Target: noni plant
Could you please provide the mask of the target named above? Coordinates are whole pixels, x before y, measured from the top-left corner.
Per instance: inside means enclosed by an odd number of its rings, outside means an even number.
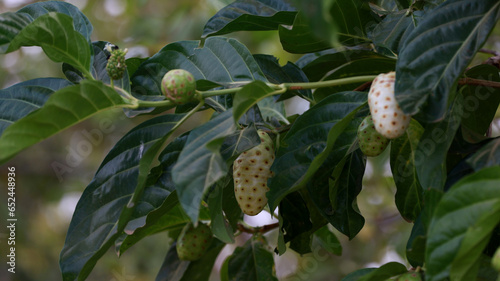
[[[30,79],[0,90],[0,164],[4,165],[27,148],[106,110],[121,109],[124,117],[139,122],[116,142],[84,189],[69,224],[59,263],[63,281],[85,280],[110,248],[122,255],[140,241],[160,232],[168,232],[170,246],[155,280],[208,280],[212,271],[223,280],[275,280],[287,278],[276,266],[286,264],[279,259],[300,255],[318,264],[320,257],[325,264],[332,255],[342,255],[342,248],[359,237],[362,242],[370,232],[375,240],[387,234],[372,226],[364,233],[366,211],[358,196],[363,192],[391,190],[394,199],[376,207],[394,206],[398,216],[391,218],[411,226],[409,233],[397,233],[406,240],[399,259],[368,268],[355,264],[337,271],[331,280],[394,280],[414,267],[425,281],[460,280],[498,280],[491,259],[500,242],[500,134],[496,125],[500,100],[500,81],[497,46],[497,23],[500,18],[499,0],[344,0],[340,1],[238,0],[217,11],[200,30],[201,38],[162,43],[151,57],[141,58],[108,47],[114,44],[96,36],[90,21],[77,7],[62,1],[38,2],[0,16],[0,52],[11,53],[25,46],[37,46],[62,69],[60,77]],[[239,35],[263,31],[274,32],[282,46],[277,54],[294,54],[295,60],[287,62],[268,53],[258,53],[238,40]],[[357,133],[360,125],[371,114],[376,131],[391,141],[382,154],[368,159],[364,147],[372,143]],[[258,213],[276,221],[255,227],[248,223],[251,214]],[[301,113],[291,113],[288,105],[298,100],[307,105]],[[363,181],[376,170],[386,185]],[[203,239],[203,251],[193,251],[210,227],[213,239]],[[295,268],[298,280],[310,280],[301,268]],[[189,231],[191,223],[205,229],[202,234]],[[253,176],[250,190],[241,182]],[[247,173],[253,159],[257,169]],[[383,219],[369,224],[383,225]],[[245,43],[257,37],[248,36]]]

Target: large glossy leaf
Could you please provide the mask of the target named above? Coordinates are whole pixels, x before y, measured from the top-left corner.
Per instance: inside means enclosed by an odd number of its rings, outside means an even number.
[[[246,85],[240,90],[235,94],[233,101],[233,117],[236,122],[249,110],[260,102],[267,98],[273,99],[274,90],[261,81],[255,81],[250,84]]]
[[[295,17],[296,13],[289,0],[237,0],[219,11],[206,23],[202,36],[205,37],[225,34],[237,31],[277,30],[279,25],[291,25]]]
[[[198,89],[202,88],[209,81],[208,85],[215,86],[213,83],[225,84],[236,82],[247,82],[256,80],[267,81],[259,66],[246,47],[234,39],[215,37],[206,39],[202,48],[199,41],[183,41],[170,44],[161,49],[158,53],[142,63],[132,77],[132,90],[135,94],[145,96],[162,96],[160,86],[160,82],[163,76],[168,70],[178,68],[184,69],[192,73],[198,84]]]
[[[460,115],[462,112],[462,95],[458,94],[453,104],[451,105],[446,117],[440,122],[427,125],[418,144],[415,154],[415,165],[419,182],[424,190],[431,188],[442,189],[446,181],[446,160],[447,154],[456,132],[460,124]]]
[[[423,190],[418,180],[415,163],[415,156],[419,141],[424,131],[423,127],[416,121],[412,119],[410,124],[404,135],[391,141],[390,165],[397,191],[395,197],[396,205],[402,217],[409,221],[415,221],[419,214],[423,203]]]
[[[260,280],[275,281],[279,280],[275,276],[273,271],[274,265],[273,254],[267,250],[262,238],[252,237],[241,247],[236,248],[233,254],[228,259],[228,274],[229,280],[262,281]]]
[[[31,112],[43,106],[47,100],[54,92],[73,84],[67,80],[59,78],[38,78],[19,83],[7,88],[0,90],[0,136],[5,129],[13,123],[29,114]]]
[[[443,196],[434,213],[429,228],[426,249],[426,280],[432,281],[445,280],[450,277],[453,262],[461,263],[466,260],[470,264],[477,262],[478,256],[484,248],[484,244],[480,247],[481,243],[491,232],[493,227],[497,224],[500,217],[500,180],[498,176],[500,172],[500,167],[496,166],[482,170],[463,179],[457,183]],[[477,237],[471,237],[469,232],[476,232]],[[484,223],[495,218],[497,222],[491,221],[489,225]]]
[[[317,38],[322,38],[334,46],[339,44],[346,45],[358,45],[369,41],[364,30],[377,19],[372,16],[370,8],[366,1],[356,0],[342,0],[322,1],[320,0],[306,1],[295,0],[294,2],[299,10],[303,11],[307,23],[315,34]]]
[[[171,246],[166,256],[158,274],[155,280],[158,281],[190,281],[194,280],[205,281],[209,280],[210,274],[216,259],[225,244],[219,241],[214,240],[203,257],[196,261],[184,261],[179,259],[177,253],[175,243]]]
[[[125,100],[114,90],[98,81],[91,81],[85,80],[81,84],[63,88],[53,93],[42,107],[14,123],[5,130],[0,138],[0,163],[3,163],[24,149],[49,137],[102,111],[113,108],[132,106]]]
[[[500,138],[496,138],[487,144],[479,150],[472,155],[466,162],[476,171],[489,167],[496,166],[500,165]]]
[[[314,106],[295,121],[292,127],[283,140],[277,152],[277,157],[271,169],[276,175],[269,180],[270,192],[267,193],[271,210],[275,208],[281,199],[288,194],[304,186],[307,180],[313,176],[315,172],[323,163],[333,149],[334,144],[353,118],[356,110],[366,101],[366,94],[358,92],[345,92],[332,95]],[[343,150],[342,146],[337,143],[335,150]],[[352,143],[346,145],[349,147]]]
[[[365,169],[365,160],[363,155],[359,149],[348,155],[348,148],[338,150],[329,162],[325,164],[323,174],[317,174],[308,185],[308,189],[310,196],[322,215],[339,231],[351,239],[355,237],[363,227],[365,221],[357,206],[357,195],[361,192],[362,186],[362,180]],[[331,166],[336,167],[340,167],[340,171],[338,175],[330,176]],[[344,154],[343,161],[337,156]],[[353,135],[348,133],[346,139]],[[358,122],[352,122],[359,125],[360,121]],[[350,129],[355,127],[350,125]]]
[[[385,264],[378,268],[371,271],[367,274],[362,276],[362,277],[356,280],[360,281],[384,281],[388,279],[390,277],[402,274],[406,272],[407,272],[407,267],[402,264],[395,262],[392,262]],[[342,281],[346,281],[343,278]]]
[[[207,202],[209,206],[211,221],[210,227],[211,227],[213,235],[225,243],[231,244],[234,243],[234,230],[228,223],[224,217],[224,215],[222,207],[224,198],[223,196],[223,192],[233,192],[233,177],[228,175],[224,178],[220,180],[216,183],[214,188],[208,197]],[[231,186],[231,189],[226,188],[226,186]]]
[[[500,2],[493,0],[454,0],[445,2],[438,7],[427,13],[425,17],[411,33],[403,46],[396,66],[397,78],[395,86],[396,97],[401,107],[405,113],[413,115],[420,111],[419,119],[428,122],[440,120],[444,117],[446,110],[450,93],[454,91],[457,80],[464,70],[468,66],[474,55],[484,43],[500,16]]]
[[[330,42],[326,39],[317,36],[311,28],[307,21],[304,17],[303,13],[298,13],[291,27],[287,26],[279,26],[279,33],[280,41],[284,50],[291,53],[300,53],[298,54],[315,52],[331,48]]]
[[[172,169],[173,179],[181,204],[186,212],[193,222],[197,221],[201,202],[204,191],[213,184],[226,175],[228,167],[219,150],[223,142],[210,148],[206,145],[214,141],[221,140],[225,137],[233,133],[236,129],[232,116],[232,111],[228,110],[203,125],[198,127],[191,132],[181,153],[179,156],[179,160]]]
[[[78,203],[67,233],[65,244],[60,257],[60,264],[64,280],[82,280],[86,278],[98,260],[108,249],[122,232],[125,226],[119,227],[118,223],[123,210],[134,193],[138,183],[139,171],[139,164],[143,156],[154,143],[166,135],[184,115],[164,115],[147,121],[134,128],[122,138],[108,154],[99,168],[93,180],[85,190]],[[158,201],[149,202],[153,204],[161,204],[162,200]],[[164,198],[168,190],[162,191]],[[147,193],[145,198],[149,198]]]
[[[72,18],[66,14],[50,12],[37,18],[23,29],[19,33],[11,42],[7,52],[15,51],[22,46],[40,46],[49,58],[56,62],[64,62],[72,65],[84,74],[85,76],[90,77],[91,52],[89,43],[83,35],[73,29],[72,22]]]
[[[462,126],[481,135],[485,135],[490,126],[491,122],[495,116],[497,110],[500,103],[500,89],[478,85],[467,85],[467,88],[463,91],[464,97],[464,113],[462,117]],[[500,77],[497,68],[491,65],[483,64],[470,69],[464,74],[470,78],[480,79],[484,80],[500,82]]]
[[[26,6],[15,13],[4,13],[0,15],[0,53],[3,53],[7,51],[12,40],[27,26],[37,18],[50,12],[64,13],[73,19],[72,25],[76,31],[83,35],[89,43],[93,27],[85,15],[76,7],[68,3],[60,1],[46,1],[44,2],[34,3]],[[10,51],[14,51],[16,49],[10,49]]]

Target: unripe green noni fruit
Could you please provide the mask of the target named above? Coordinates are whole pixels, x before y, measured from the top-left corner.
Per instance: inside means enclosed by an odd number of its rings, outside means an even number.
[[[168,100],[172,101],[175,104],[179,104],[179,105],[194,101],[197,99],[196,94],[196,82],[192,74],[185,70],[181,69],[174,69],[167,72],[162,79],[161,84],[161,90]]]
[[[497,271],[500,272],[500,246],[496,251],[494,255],[493,256],[491,263],[492,263],[492,267]]]
[[[274,160],[274,146],[272,140],[267,133],[259,129],[258,133],[262,143],[243,153],[233,162],[233,175],[235,196],[240,207],[245,214],[252,216],[256,215],[261,212],[267,203],[266,193],[269,189],[267,185],[268,178],[272,176],[270,168]]]
[[[128,50],[129,49],[116,49],[112,50],[111,48],[108,48],[108,50],[111,54],[108,60],[106,67],[107,72],[111,79],[116,80],[118,80],[122,78],[126,69],[126,67],[125,56]]]
[[[397,280],[398,281],[422,281],[422,280],[421,276],[419,272],[415,272],[412,271],[405,273],[399,276]]]
[[[390,141],[376,130],[371,116],[367,116],[361,123],[358,129],[357,133],[359,144],[361,150],[366,156],[373,157],[380,155],[387,147]]]
[[[192,261],[200,259],[206,251],[210,244],[212,239],[212,233],[210,228],[205,224],[198,222],[197,228],[191,223],[186,224],[179,236],[177,241],[176,248],[179,259],[183,260]]]

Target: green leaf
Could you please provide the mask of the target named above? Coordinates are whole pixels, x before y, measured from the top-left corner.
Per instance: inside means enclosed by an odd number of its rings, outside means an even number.
[[[64,247],[60,257],[60,264],[63,275],[63,280],[83,280],[88,276],[98,260],[123,232],[125,225],[119,227],[118,222],[122,214],[122,210],[126,207],[138,184],[139,170],[139,163],[144,154],[156,141],[160,139],[176,125],[178,121],[182,119],[183,115],[163,115],[147,121],[134,128],[119,141],[108,154],[99,168],[93,180],[85,190],[78,203],[68,230]],[[162,200],[153,199],[157,201],[143,202],[151,204],[161,204]],[[164,199],[169,191],[161,190]],[[137,205],[141,205],[140,200]]]
[[[462,103],[462,95],[458,94],[446,116],[441,122],[429,124],[423,133],[414,156],[414,160],[419,182],[424,190],[432,188],[441,190],[446,182],[446,160],[447,154],[456,132],[460,124],[460,116],[463,112]]]
[[[219,241],[214,239],[204,256],[198,260],[194,261],[183,261],[179,259],[176,250],[176,245],[175,243],[171,246],[155,280],[158,281],[190,281],[194,280],[199,281],[208,281],[214,264],[217,257],[225,244]]]
[[[323,175],[315,175],[312,182],[309,184],[308,189],[310,196],[322,215],[339,231],[349,237],[352,240],[363,227],[365,221],[358,208],[356,199],[362,188],[362,180],[365,169],[365,161],[364,156],[359,149],[349,154],[344,150],[337,153],[346,155],[346,161],[338,178],[333,179],[327,178],[329,174]],[[331,162],[326,163],[326,172],[331,171],[330,166],[336,167],[340,165],[339,162],[334,162],[330,160]],[[360,119],[357,125],[362,121]],[[334,199],[332,203],[331,197]]]
[[[390,165],[397,191],[395,197],[396,205],[402,217],[409,221],[415,221],[421,211],[423,202],[423,189],[419,182],[416,167],[416,151],[418,147],[419,141],[424,131],[423,127],[416,121],[412,119],[409,126],[404,135],[391,141]]]
[[[277,30],[280,25],[291,25],[296,14],[297,13],[288,0],[238,0],[225,7],[216,13],[205,25],[202,37],[221,35],[233,32],[241,31]]]
[[[28,5],[17,11],[17,13],[22,14],[27,14],[33,19],[37,18],[48,13],[53,12],[62,13],[69,16],[73,19],[73,25],[74,29],[84,36],[89,43],[93,29],[93,28],[90,22],[86,16],[75,6],[69,3],[64,2],[60,1],[45,1]]]
[[[302,115],[295,121],[290,130],[282,141],[277,152],[277,157],[273,164],[271,169],[276,175],[269,180],[270,191],[267,194],[271,211],[275,208],[281,199],[288,194],[303,187],[308,180],[313,176],[315,172],[323,163],[333,149],[337,139],[349,124],[356,113],[364,104],[366,100],[366,94],[358,92],[345,92],[332,95],[314,106]],[[335,150],[340,150],[346,148],[338,145]]]
[[[257,237],[253,237],[247,241],[243,247],[236,248],[233,254],[229,257],[228,268],[228,276],[231,281],[241,280],[250,281],[252,280],[257,281],[264,281],[271,280],[275,281],[279,280],[275,276],[273,255],[266,248],[266,246],[261,239]]]
[[[179,68],[184,69],[192,73],[197,81],[197,88],[201,90],[205,84],[212,88],[218,84],[228,84],[238,82],[247,82],[256,80],[267,81],[259,66],[247,48],[236,40],[227,38],[215,37],[206,39],[202,48],[199,41],[183,41],[170,44],[161,49],[158,53],[142,63],[131,78],[132,86],[132,91],[137,95],[162,97],[160,86],[160,82],[164,74],[169,70]]]
[[[315,34],[317,38],[323,38],[332,46],[338,46],[339,44],[351,46],[358,45],[369,42],[365,32],[366,28],[376,20],[372,15],[368,2],[360,0],[340,0],[324,1],[320,0],[306,1],[295,0],[294,2],[299,10],[303,12],[307,23]]]
[[[186,212],[193,222],[197,221],[201,202],[204,191],[213,184],[226,175],[228,168],[219,151],[214,148],[210,149],[205,145],[217,139],[223,138],[231,134],[236,130],[232,116],[232,111],[228,110],[201,126],[196,128],[190,133],[185,146],[179,156],[179,160],[172,169],[173,179],[181,204]]]
[[[493,227],[497,224],[500,217],[500,180],[498,176],[500,172],[500,167],[496,166],[482,170],[466,177],[458,182],[443,196],[436,209],[429,228],[426,249],[426,280],[431,281],[444,280],[450,278],[451,270],[466,261],[470,265],[476,263],[479,255],[484,249],[484,241],[492,231]],[[470,267],[460,270],[458,274],[463,276]]]
[[[63,88],[53,93],[42,107],[14,123],[5,130],[0,138],[0,163],[4,163],[22,150],[47,138],[100,112],[108,109],[131,106],[126,100],[125,100],[114,90],[98,81],[91,81],[85,80],[81,84]]]
[[[463,92],[464,96],[464,107],[465,111],[462,117],[462,126],[463,126],[481,135],[485,135],[490,126],[491,122],[495,116],[497,110],[500,103],[500,89],[491,87],[467,85]],[[465,74],[468,78],[482,79],[483,80],[500,82],[500,77],[497,68],[491,65],[486,64],[482,64],[468,70]]]
[[[5,129],[13,123],[29,114],[33,111],[43,106],[49,97],[56,91],[73,84],[67,80],[58,78],[38,78],[36,79],[28,80],[0,90],[0,136]]]
[[[467,160],[467,163],[476,171],[489,167],[496,166],[500,165],[500,138],[496,138],[491,141],[476,152]]]
[[[408,271],[406,267],[402,264],[395,262],[392,262],[385,264],[378,268],[372,271],[358,279],[356,280],[361,281],[384,281],[393,276],[399,275]],[[346,281],[350,279],[344,280],[344,279],[341,281]]]
[[[280,227],[280,231],[284,232],[284,242],[286,243],[292,241],[298,237],[302,234],[309,232],[313,226],[310,220],[310,214],[308,209],[306,203],[298,192],[288,194],[279,204],[280,221],[282,224]],[[310,253],[310,247],[308,244],[307,247],[308,248]],[[301,254],[305,254],[298,251],[297,252]]]
[[[328,41],[316,36],[304,17],[302,13],[298,13],[293,23],[292,27],[279,26],[279,33],[280,41],[284,50],[291,53],[309,53],[324,50],[332,47]]]
[[[388,14],[385,18],[370,31],[368,35],[376,46],[384,47],[390,50],[395,53],[399,53],[399,48],[403,34],[409,30],[411,31],[416,25],[417,20],[420,20],[424,13],[419,11],[415,12],[409,14],[407,10],[402,10],[397,12]]]
[[[250,149],[255,146],[260,144],[261,141],[255,126],[249,126],[242,129],[243,130],[238,130],[233,133],[225,138],[220,150],[223,157],[229,163],[235,160],[239,155],[245,151]]]
[[[498,20],[500,15],[500,2],[493,0],[454,0],[445,2],[438,7],[427,13],[425,17],[411,33],[403,46],[396,66],[397,80],[395,85],[396,99],[405,113],[413,115],[420,111],[419,119],[426,122],[441,120],[445,114],[450,93],[454,91],[457,80],[468,65],[476,52],[480,49]]]
[[[344,277],[341,281],[357,281],[364,276],[369,274],[374,271],[378,269],[375,268],[365,268],[352,272]]]
[[[256,81],[242,87],[235,95],[233,102],[233,119],[237,122],[248,110],[267,97],[272,97],[275,91],[271,88],[261,81]]]
[[[44,15],[40,16],[28,25],[12,40],[7,52],[15,51],[22,46],[40,46],[49,58],[56,62],[64,62],[74,66],[88,78],[90,77],[91,50],[88,40],[81,34],[73,29],[73,20],[70,16],[60,13],[51,12]]]
[[[314,237],[323,248],[329,252],[335,255],[340,256],[342,255],[342,246],[340,242],[334,233],[329,230],[328,225],[325,225],[314,233]]]
[[[213,235],[220,240],[225,243],[231,244],[234,243],[234,230],[228,223],[224,217],[223,208],[222,209],[224,197],[222,193],[229,192],[234,192],[233,181],[232,176],[229,175],[224,178],[218,181],[215,185],[215,187],[211,193],[209,194],[207,202],[209,207],[210,212],[211,222],[210,226],[212,230]],[[229,186],[232,189],[225,188]]]
[[[72,26],[89,42],[93,28],[90,22],[84,14],[76,7],[68,3],[60,1],[45,1],[43,2],[34,3],[26,6],[15,13],[4,13],[0,15],[0,53],[5,53],[10,48],[9,46],[16,36],[27,26],[37,18],[50,12],[62,13],[70,16],[73,20]],[[12,49],[9,51],[13,51],[16,49]]]

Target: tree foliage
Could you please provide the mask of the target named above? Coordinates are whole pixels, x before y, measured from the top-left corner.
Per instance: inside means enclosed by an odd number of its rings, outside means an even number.
[[[92,26],[87,17],[70,3],[51,1],[31,4],[14,13],[0,14],[0,51],[7,54],[25,46],[39,46],[51,60],[61,63],[66,79],[40,78],[22,82],[0,91],[0,164],[4,163],[26,148],[105,110],[121,107],[125,116],[147,115],[149,119],[126,133],[107,155],[81,197],[74,213],[60,257],[63,280],[85,280],[104,253],[114,246],[120,255],[137,242],[161,231],[171,231],[174,235],[189,222],[208,221],[216,239],[199,261],[181,261],[172,245],[156,280],[206,280],[221,249],[243,231],[254,235],[227,258],[220,272],[222,280],[275,280],[273,253],[262,233],[278,227],[277,255],[291,250],[303,254],[310,252],[312,240],[317,238],[326,250],[338,255],[342,253],[341,246],[329,226],[353,240],[363,227],[365,220],[357,205],[357,197],[361,190],[366,158],[359,149],[356,129],[369,112],[366,89],[377,74],[396,71],[395,97],[404,112],[413,118],[405,135],[391,141],[390,166],[397,189],[395,203],[402,218],[414,224],[407,248],[408,263],[429,281],[452,280],[496,280],[487,262],[499,243],[500,193],[499,140],[489,135],[488,129],[500,102],[500,80],[496,66],[471,64],[500,18],[500,2],[493,0],[342,1],[238,0],[218,11],[206,24],[200,40],[172,42],[147,59],[129,58],[123,79],[111,80],[105,69],[109,54],[107,41],[91,42]],[[269,212],[279,218],[279,224],[261,229],[250,229],[242,224],[243,215],[236,202],[233,190],[232,163],[238,155],[260,143],[257,128],[268,132],[275,142],[276,152],[267,194]],[[285,51],[303,55],[299,60],[282,65],[270,54],[253,54],[238,40],[220,35],[261,30],[276,31]],[[162,96],[161,79],[171,69],[185,69],[195,76],[200,101],[177,106]],[[406,266],[392,262],[377,268],[361,269],[346,276],[343,280],[383,280],[407,272]],[[197,111],[213,111],[211,120],[170,141],[170,136]],[[298,96],[310,103],[310,109],[298,116],[287,116],[283,100]]]

